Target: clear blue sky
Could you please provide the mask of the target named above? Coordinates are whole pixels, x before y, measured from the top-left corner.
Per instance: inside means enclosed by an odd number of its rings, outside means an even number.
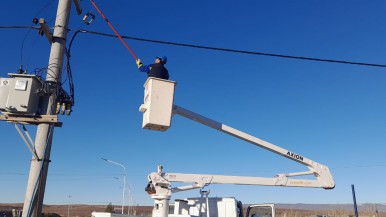
[[[172,79],[178,82],[175,97],[176,104],[300,154],[330,167],[336,182],[335,190],[297,188],[219,185],[209,186],[212,196],[234,196],[246,203],[352,203],[351,184],[355,184],[358,203],[385,203],[386,181],[386,101],[386,69],[380,68],[315,62],[221,52],[127,40],[128,44],[145,63],[153,63],[155,55],[164,54],[170,59],[167,65]],[[143,100],[143,85],[147,76],[138,71],[133,58],[118,39],[88,34],[79,34],[73,43],[71,63],[75,85],[76,103],[73,114],[69,117],[60,116],[64,126],[55,130],[44,204],[67,204],[71,194],[71,203],[104,204],[111,202],[119,205],[121,201],[122,168],[102,161],[103,157],[125,165],[135,204],[151,205],[152,201],[144,190],[147,183],[147,174],[156,171],[158,164],[163,164],[166,172],[193,173],[271,177],[275,174],[302,171],[307,169],[287,159],[181,117],[174,117],[172,127],[164,133],[141,129],[142,115],[138,109]],[[386,2],[381,0],[371,1],[348,0],[338,1],[218,1],[131,1],[125,0],[99,1],[98,5],[121,34],[150,39],[271,53],[386,64]],[[12,125],[3,121],[0,125],[1,150],[0,167],[0,203],[23,202],[30,166],[31,154]],[[21,63],[31,72],[47,66],[50,47],[45,37],[38,36],[37,32],[24,29],[0,29],[0,77],[7,77],[7,73],[15,72]],[[0,26],[31,25],[32,17],[45,18],[53,28],[58,1],[3,1],[0,8]],[[90,26],[82,25],[82,16],[77,16],[73,5],[69,27],[74,31],[79,28],[113,34],[104,20],[93,10],[89,1],[83,0],[82,5],[84,12],[93,11],[97,18]],[[175,194],[173,199],[200,195],[196,189],[185,193]],[[37,128],[29,126],[29,132],[34,136]]]

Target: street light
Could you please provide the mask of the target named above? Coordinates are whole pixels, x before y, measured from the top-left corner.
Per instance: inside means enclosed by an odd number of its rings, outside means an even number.
[[[123,165],[113,161],[103,158],[100,158],[103,160],[109,163],[110,163],[120,166],[124,169],[123,180],[123,194],[122,198],[123,196],[122,205],[122,214],[124,214],[124,210],[125,194],[125,181],[126,177],[125,179],[126,169],[124,165],[123,167]]]

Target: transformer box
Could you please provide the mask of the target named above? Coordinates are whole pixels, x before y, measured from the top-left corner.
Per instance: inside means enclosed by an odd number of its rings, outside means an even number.
[[[0,78],[0,111],[1,111],[13,114],[17,114],[34,115],[38,113],[39,105],[39,101],[40,97],[38,93],[37,94],[38,89],[42,88],[42,84],[39,77],[35,75],[23,74],[13,74],[8,74],[10,78]]]

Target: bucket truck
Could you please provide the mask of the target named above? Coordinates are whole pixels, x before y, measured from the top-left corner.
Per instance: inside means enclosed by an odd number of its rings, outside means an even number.
[[[155,200],[155,204],[153,212],[153,217],[180,217],[197,216],[216,217],[243,217],[241,202],[238,201],[234,198],[209,198],[207,192],[202,191],[202,197],[183,200],[177,200],[174,206],[174,212],[169,215],[169,202],[173,193],[194,189],[201,189],[211,184],[229,184],[244,185],[269,186],[302,187],[332,189],[335,187],[335,182],[331,173],[328,167],[299,154],[285,149],[226,125],[195,113],[179,106],[173,104],[174,100],[174,91],[176,83],[172,81],[155,78],[148,78],[144,86],[145,90],[144,102],[139,109],[143,114],[142,128],[151,130],[166,131],[171,125],[171,120],[173,115],[179,115],[230,135],[304,165],[309,170],[282,174],[278,174],[273,177],[253,177],[199,174],[164,173],[162,166],[158,166],[158,171],[151,173],[148,177],[148,183],[145,191]],[[257,205],[248,207],[247,212],[245,217],[270,216],[274,217],[274,206],[269,204],[267,205]],[[315,179],[295,179],[291,177],[313,175]],[[189,183],[189,185],[183,186],[172,186],[172,182]]]

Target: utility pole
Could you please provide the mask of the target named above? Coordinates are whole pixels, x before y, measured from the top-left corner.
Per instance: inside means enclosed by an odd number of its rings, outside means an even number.
[[[23,208],[23,217],[39,217],[41,216],[47,176],[50,159],[51,146],[54,132],[54,124],[39,124],[37,128],[35,143],[35,150],[39,159],[32,158],[30,168],[29,176]],[[55,25],[52,41],[48,67],[48,72],[45,80],[59,86],[61,82],[62,67],[67,35],[69,18],[72,1],[70,0],[59,0]],[[42,114],[52,115],[55,111],[56,107],[57,99],[55,94],[53,94],[40,105],[41,113]]]
[[[356,201],[355,190],[353,183],[351,186],[352,190],[352,194],[353,198],[354,208],[355,216],[358,217],[358,210]]]
[[[71,197],[73,196],[69,195],[68,194],[69,199],[68,208],[67,217],[70,217],[70,213],[71,201]]]

